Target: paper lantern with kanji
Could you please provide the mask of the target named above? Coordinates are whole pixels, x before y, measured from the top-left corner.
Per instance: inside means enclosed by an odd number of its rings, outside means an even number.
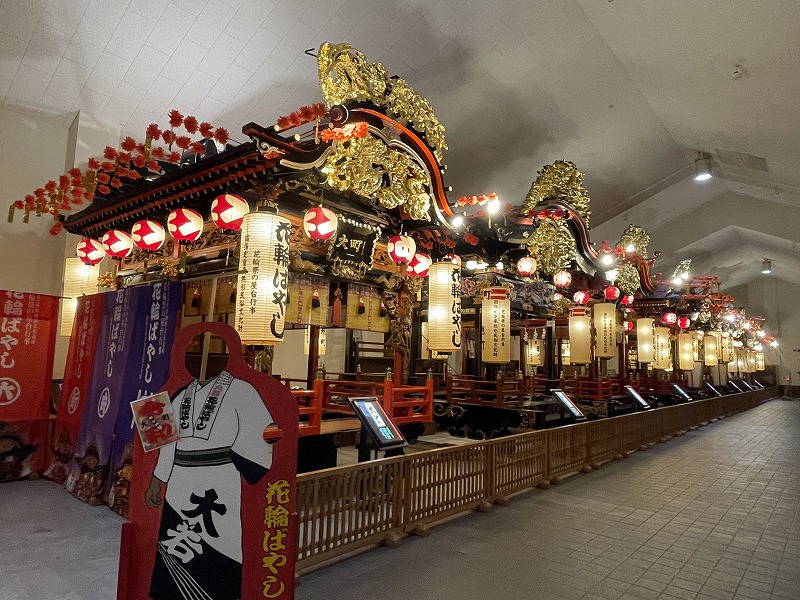
[[[164,227],[155,221],[147,220],[143,220],[135,223],[132,228],[131,232],[131,236],[135,245],[141,250],[148,251],[157,251],[163,246],[166,233]]]
[[[562,271],[556,272],[553,278],[555,285],[559,287],[567,287],[571,284],[572,278],[571,274],[567,271]]]
[[[132,237],[128,233],[118,230],[110,230],[101,238],[101,244],[108,255],[114,258],[124,258],[131,254],[133,247],[133,242]]]
[[[623,327],[626,332],[631,332],[635,329],[635,325],[633,321],[624,321]]]
[[[317,241],[327,241],[335,236],[338,226],[338,218],[334,211],[318,205],[307,210],[304,216],[303,223],[303,230],[309,239]]]
[[[703,344],[704,356],[703,361],[706,366],[717,366],[719,363],[719,344],[721,337],[719,333],[711,331],[713,332],[706,332],[703,339]]]
[[[197,212],[191,209],[180,208],[170,213],[167,220],[167,226],[170,233],[175,240],[180,243],[190,243],[196,241],[201,235],[203,231],[203,217]]]
[[[570,358],[571,364],[588,364],[592,362],[591,333],[591,317],[588,315],[573,315],[568,318],[568,323],[570,350]]]
[[[484,290],[481,306],[481,358],[484,363],[506,363],[510,361],[511,330],[510,325],[510,302],[508,298],[508,290],[501,287],[492,287]]]
[[[408,267],[410,275],[421,277],[427,276],[432,263],[432,260],[430,256],[424,253],[416,253],[413,258],[409,263]]]
[[[617,314],[616,305],[612,303],[599,303],[594,305],[593,310],[593,322],[595,333],[595,356],[598,358],[610,358],[616,355],[616,336]]]
[[[428,342],[428,349],[443,353],[456,352],[461,346],[461,271],[460,262],[443,261],[432,265],[429,272],[429,296],[428,321],[429,325]]]
[[[537,264],[534,258],[530,256],[525,256],[517,261],[517,271],[520,276],[526,277],[532,275],[536,270]]]
[[[415,256],[416,250],[416,244],[411,237],[403,235],[396,235],[389,239],[387,246],[387,252],[390,258],[397,264],[408,264],[411,259]]]
[[[662,320],[665,324],[672,325],[676,323],[677,319],[677,315],[673,312],[667,312],[662,315]]]
[[[618,287],[614,286],[607,286],[604,290],[604,296],[607,300],[614,301],[618,299],[620,295],[620,291]]]
[[[633,295],[628,294],[624,295],[623,295],[620,301],[620,304],[624,306],[629,306],[633,303],[634,297]]]
[[[86,265],[95,265],[100,263],[106,255],[106,253],[102,245],[99,241],[89,238],[84,238],[78,243],[76,253],[78,258]]]
[[[694,370],[694,348],[695,336],[691,333],[679,333],[677,337],[677,344],[678,366],[679,370]]]
[[[213,222],[220,230],[227,231],[240,231],[243,218],[249,211],[249,205],[245,199],[240,196],[233,194],[223,194],[216,197],[212,203],[210,216]]]
[[[573,294],[573,303],[579,305],[583,305],[587,304],[590,297],[588,293],[584,291],[578,291]]]
[[[62,295],[63,299],[61,307],[61,317],[60,336],[67,337],[71,336],[79,296],[96,293],[99,274],[99,266],[83,264],[79,258],[65,258],[64,278]]]
[[[669,328],[665,327],[654,327],[654,359],[652,363],[652,368],[660,370],[672,370],[671,349],[671,341]]]
[[[637,347],[638,361],[641,363],[652,363],[654,359],[654,333],[653,328],[654,320],[651,318],[641,318],[636,320],[637,342]]]
[[[257,345],[273,345],[283,341],[289,289],[289,245],[291,222],[284,217],[268,212],[251,212],[244,217],[241,231],[239,261],[240,274],[237,286],[237,310],[235,316],[235,327],[243,343]]]
[[[683,316],[679,317],[677,322],[680,329],[688,329],[691,325],[691,318],[687,316]]]

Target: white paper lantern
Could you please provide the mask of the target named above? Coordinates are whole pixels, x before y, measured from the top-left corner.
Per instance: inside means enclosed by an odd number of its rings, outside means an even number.
[[[485,289],[481,307],[481,349],[482,361],[488,363],[506,363],[510,361],[510,345],[511,341],[510,322],[510,304],[507,291],[504,287]]]
[[[429,301],[428,314],[429,332],[428,347],[438,352],[449,353],[458,350],[461,346],[461,294],[460,290],[461,280],[460,274],[461,270],[460,262],[445,261],[434,264],[430,267],[429,276]]]
[[[591,318],[588,314],[581,316],[570,316],[568,320],[569,324],[570,360],[571,364],[588,364],[592,362],[591,333]]]
[[[61,308],[61,317],[60,336],[65,337],[71,337],[74,319],[76,313],[78,296],[97,293],[99,270],[99,265],[86,265],[78,258],[65,258],[64,274],[63,297]]]
[[[765,356],[763,352],[754,352],[754,371],[765,371]]]
[[[726,363],[730,363],[735,357],[734,339],[730,334],[724,333],[721,338],[720,345],[720,361]]]
[[[251,212],[243,218],[240,242],[239,269],[241,273],[237,287],[237,305],[235,319],[236,328],[244,344],[271,345],[283,342],[286,307],[288,298],[289,243],[291,224],[288,219],[269,212]]]
[[[616,337],[617,315],[616,306],[611,303],[599,303],[594,305],[593,310],[593,316],[595,335],[595,356],[599,358],[613,358],[616,354]]]
[[[706,332],[703,339],[704,362],[706,366],[716,366],[720,363],[719,352],[719,341],[722,337],[716,332]]]
[[[694,366],[694,343],[697,337],[692,333],[680,333],[677,337],[678,366],[680,370],[693,370]]]
[[[249,211],[249,205],[245,199],[240,196],[233,194],[223,194],[216,197],[212,203],[210,213],[212,221],[220,230],[229,231],[240,231],[243,218]]]
[[[636,320],[638,361],[641,363],[652,363],[654,359],[654,344],[653,319],[649,318],[641,318]]]
[[[672,370],[670,330],[666,327],[654,327],[654,359],[652,365],[654,369],[665,370]]]
[[[558,287],[567,287],[571,284],[572,278],[571,274],[567,271],[563,270],[558,272],[553,276],[554,284]]]
[[[516,265],[517,269],[519,275],[525,277],[532,275],[536,271],[537,267],[536,261],[533,257],[529,256],[524,256],[518,260]]]
[[[102,261],[106,254],[101,242],[90,238],[84,238],[78,243],[76,251],[77,256],[84,265],[96,265]]]
[[[167,228],[174,239],[180,243],[190,243],[196,241],[202,234],[204,225],[203,218],[199,213],[191,209],[179,208],[170,213],[167,220]]]
[[[132,253],[133,245],[132,237],[126,232],[118,230],[109,230],[101,239],[101,243],[106,253],[113,258],[123,258],[128,256]]]
[[[543,340],[537,337],[530,336],[526,344],[525,351],[525,363],[528,368],[528,374],[532,374],[535,367],[542,365],[542,352]]]

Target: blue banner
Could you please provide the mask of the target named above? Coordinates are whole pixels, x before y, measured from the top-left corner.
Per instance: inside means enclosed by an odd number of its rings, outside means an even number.
[[[158,392],[166,382],[169,372],[171,350],[182,302],[182,284],[178,282],[166,282],[148,286],[142,286],[132,290],[136,295],[135,309],[132,320],[136,323],[132,336],[123,385],[119,398],[120,404],[116,419],[111,456],[111,474],[109,479],[108,502],[111,508],[123,516],[127,516],[133,452],[133,443],[135,432],[130,402]]]

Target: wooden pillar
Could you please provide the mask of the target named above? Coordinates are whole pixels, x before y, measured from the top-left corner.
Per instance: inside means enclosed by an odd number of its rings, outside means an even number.
[[[312,389],[313,384],[316,377],[319,361],[319,349],[320,327],[315,325],[311,325],[309,333],[309,352],[307,368],[307,385],[306,389]]]
[[[548,319],[545,329],[545,341],[544,345],[545,355],[545,373],[547,378],[546,389],[548,391],[553,388],[557,388],[559,384],[558,379],[556,356],[555,319]]]

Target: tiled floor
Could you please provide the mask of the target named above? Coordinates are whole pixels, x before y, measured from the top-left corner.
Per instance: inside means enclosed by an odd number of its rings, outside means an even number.
[[[433,528],[428,538],[407,537],[397,549],[380,548],[304,577],[296,593],[297,600],[352,600],[356,598],[413,598],[417,600],[683,599],[704,598],[733,599],[800,598],[800,402],[775,400],[755,409],[718,422],[587,474],[577,475],[548,490],[522,494],[487,514],[473,513]],[[108,509],[89,507],[73,499],[54,483],[28,481],[0,485],[0,600],[110,600],[114,598],[120,519]]]

